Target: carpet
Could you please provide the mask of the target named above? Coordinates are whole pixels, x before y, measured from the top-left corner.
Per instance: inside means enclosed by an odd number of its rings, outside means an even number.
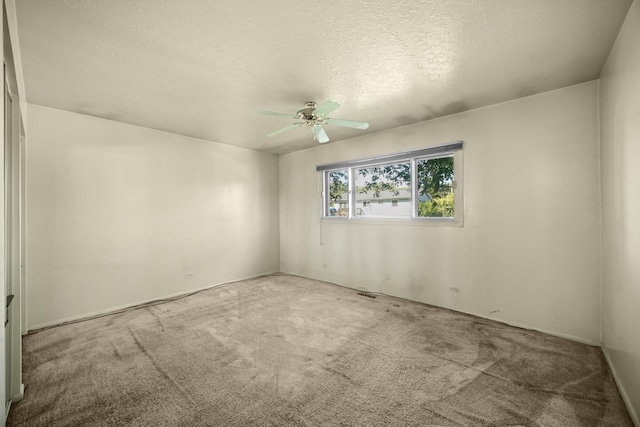
[[[387,296],[361,295],[358,291],[318,281],[287,275],[274,275],[230,283],[162,304],[148,305],[97,318],[36,331],[23,337],[25,398],[10,409],[8,426],[461,426],[633,426],[600,348],[435,307]]]

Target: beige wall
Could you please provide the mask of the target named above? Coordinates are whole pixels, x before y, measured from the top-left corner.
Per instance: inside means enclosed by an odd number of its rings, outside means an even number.
[[[32,328],[140,302],[194,290],[228,281],[279,270],[278,213],[278,163],[277,156],[29,104],[29,137],[27,153],[28,326]]]
[[[601,163],[602,187],[602,242],[603,290],[602,323],[603,346],[619,382],[619,386],[637,425],[640,425],[640,304],[640,3],[636,0],[630,9],[623,27],[601,76],[600,87]]]
[[[355,288],[362,288],[484,316],[592,343],[600,342],[599,165],[597,98],[597,81],[485,108],[280,156],[280,215],[281,271],[324,280]],[[320,175],[314,170],[317,165],[448,143],[457,140],[464,140],[464,227],[441,227],[400,223],[321,221]]]

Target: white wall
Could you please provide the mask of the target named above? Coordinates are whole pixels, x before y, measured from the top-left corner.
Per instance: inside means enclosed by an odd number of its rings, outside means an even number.
[[[197,289],[224,282],[279,270],[278,203],[278,159],[273,155],[29,104],[29,131],[27,163],[28,326],[32,328],[140,302]]]
[[[636,424],[640,425],[640,204],[640,2],[636,0],[631,6],[624,24],[601,76],[600,86],[601,154],[602,193],[602,241],[603,291],[602,322],[603,346],[618,380],[620,388]]]
[[[456,115],[280,156],[280,213],[281,271],[324,280],[355,288],[359,287],[505,321],[592,343],[600,343],[599,164],[597,97],[597,81]],[[464,140],[464,227],[441,227],[384,223],[321,221],[320,177],[316,165],[448,143],[457,140]],[[451,292],[450,287],[459,288],[459,292]]]

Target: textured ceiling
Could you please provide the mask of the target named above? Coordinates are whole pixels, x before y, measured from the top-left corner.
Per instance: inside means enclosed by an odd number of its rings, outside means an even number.
[[[334,100],[343,106],[329,116],[371,122],[368,131],[326,125],[332,142],[575,84],[598,78],[632,0],[434,0],[428,1],[376,0],[304,2],[291,0],[263,2],[252,0],[207,1],[145,0],[21,0],[16,2],[20,43],[28,102],[277,154],[315,146],[313,135],[304,127],[267,139],[266,134],[292,123],[292,118],[258,115],[261,109],[295,114],[308,101]]]

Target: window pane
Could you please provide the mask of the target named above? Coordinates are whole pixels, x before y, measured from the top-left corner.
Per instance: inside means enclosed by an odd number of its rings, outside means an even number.
[[[454,162],[452,156],[440,158],[422,159],[417,160],[418,206],[417,211],[419,217],[439,217],[454,218]]]
[[[362,168],[356,169],[355,187],[356,191],[356,203],[355,216],[362,217],[411,217],[411,172],[410,161],[400,163]]]
[[[339,216],[348,217],[348,169],[333,171],[328,172],[327,179],[329,199],[327,205],[327,209],[326,216]]]

